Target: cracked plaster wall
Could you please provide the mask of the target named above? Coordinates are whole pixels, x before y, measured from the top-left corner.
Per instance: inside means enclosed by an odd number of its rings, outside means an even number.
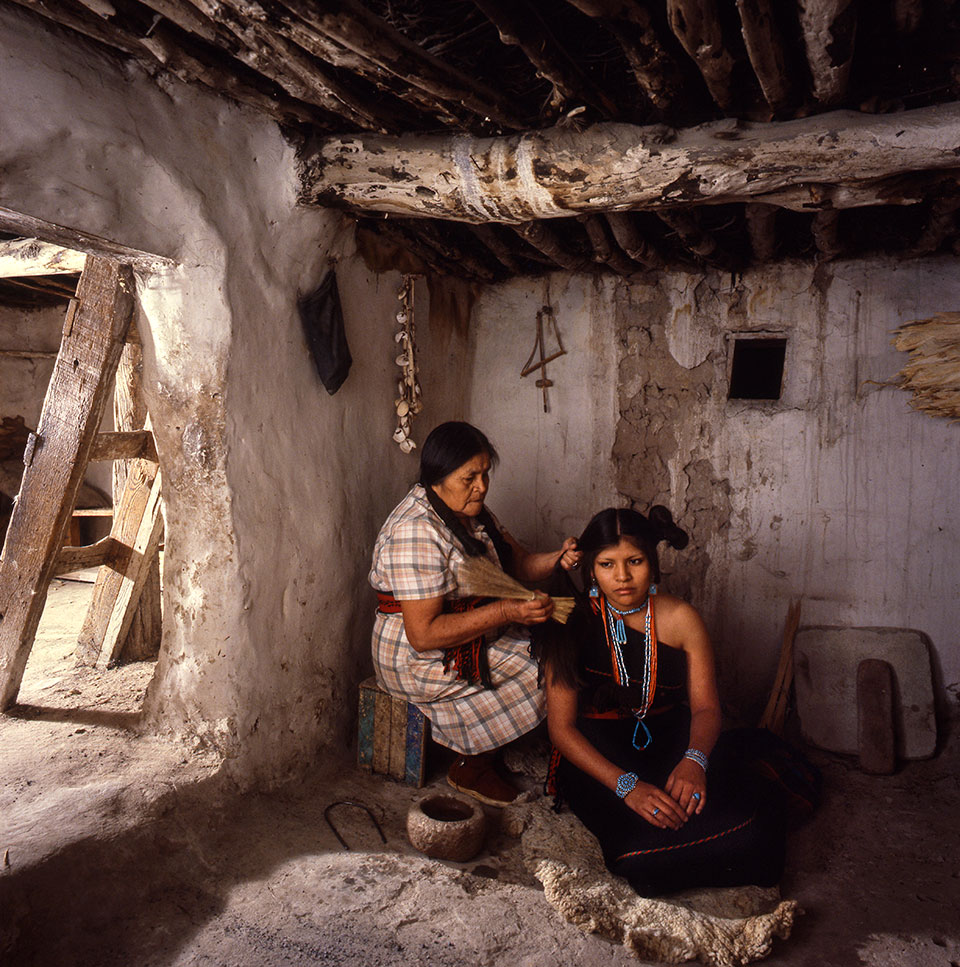
[[[619,491],[640,504],[666,502],[691,534],[689,550],[668,557],[672,586],[699,605],[717,642],[725,694],[752,716],[772,685],[788,600],[803,595],[802,624],[908,627],[927,633],[946,685],[960,681],[960,584],[956,564],[960,517],[954,493],[960,466],[956,427],[911,410],[907,393],[878,385],[892,379],[907,359],[889,346],[890,331],[903,322],[951,309],[960,303],[960,287],[952,258],[900,263],[877,259],[820,267],[782,264],[747,273],[733,283],[730,276],[666,276],[658,286],[633,286],[619,306],[618,329],[621,344],[619,418],[614,453]],[[739,331],[773,331],[787,336],[783,395],[779,402],[727,401],[729,333]]]
[[[396,375],[394,333],[398,275],[373,276],[356,258],[337,214],[296,207],[295,153],[272,122],[171,80],[159,87],[136,68],[121,68],[18,11],[0,10],[0,80],[5,102],[0,121],[0,206],[176,260],[177,268],[138,274],[138,323],[144,343],[145,387],[164,475],[166,533],[164,646],[146,701],[147,721],[155,728],[189,736],[220,751],[237,782],[272,781],[311,760],[319,750],[348,748],[355,725],[355,683],[369,671],[370,596],[365,577],[377,528],[416,473],[416,457],[404,456],[391,441]],[[316,375],[295,309],[296,294],[318,285],[332,253],[342,257],[337,268],[354,366],[338,394],[329,397]],[[426,366],[428,405],[421,427],[460,393],[450,358],[460,356],[456,336],[438,340],[435,369]]]
[[[503,457],[489,500],[508,526],[531,546],[547,547],[566,533],[578,533],[594,511],[610,504],[666,504],[692,537],[683,552],[661,551],[667,586],[700,608],[717,645],[722,690],[733,710],[753,719],[765,701],[774,678],[789,599],[803,595],[802,624],[912,627],[928,634],[944,685],[960,682],[960,582],[956,562],[960,523],[956,492],[960,463],[957,427],[911,410],[907,393],[875,384],[891,380],[907,359],[889,346],[890,331],[903,322],[958,307],[960,295],[955,259],[900,262],[876,259],[821,267],[782,263],[741,276],[663,274],[654,286],[553,275],[549,284],[568,355],[549,365],[551,413],[543,414],[533,377],[518,378],[533,342],[536,309],[547,299],[543,281],[519,280],[484,292],[474,312],[474,383],[468,417],[490,431]],[[784,392],[781,402],[727,401],[729,333],[770,330],[787,336]]]

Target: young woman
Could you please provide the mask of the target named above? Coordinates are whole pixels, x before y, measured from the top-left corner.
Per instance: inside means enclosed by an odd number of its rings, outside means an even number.
[[[378,682],[390,693],[417,705],[431,721],[433,739],[461,754],[448,771],[448,781],[455,788],[493,806],[510,804],[520,792],[498,771],[494,751],[535,727],[545,714],[536,661],[530,656],[528,627],[546,622],[554,608],[550,598],[542,594],[532,601],[505,600],[481,601],[464,596],[458,589],[457,572],[465,557],[482,555],[522,581],[535,582],[547,577],[558,564],[567,569],[581,560],[572,537],[554,552],[530,553],[512,539],[485,506],[490,471],[498,456],[484,433],[465,422],[447,422],[433,429],[421,450],[420,479],[388,517],[377,538],[369,580],[378,594],[379,605],[373,632],[373,660]]]
[[[588,597],[578,604],[563,631],[553,622],[542,631],[549,731],[555,750],[553,775],[558,793],[599,841],[609,870],[626,878],[644,896],[703,886],[772,885],[779,880],[783,866],[784,828],[778,796],[764,789],[740,764],[736,742],[723,735],[712,648],[701,617],[688,603],[656,589],[660,576],[657,546],[662,539],[681,549],[688,541],[665,507],[653,507],[648,518],[630,509],[606,509],[592,519],[577,543],[591,584]]]

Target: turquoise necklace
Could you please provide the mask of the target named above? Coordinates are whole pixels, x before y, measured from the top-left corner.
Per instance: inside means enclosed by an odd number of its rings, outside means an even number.
[[[619,684],[629,685],[629,676],[624,659],[623,646],[628,642],[623,618],[646,610],[644,626],[644,656],[642,686],[642,706],[634,712],[637,722],[633,738],[633,746],[638,749],[646,748],[653,739],[643,719],[651,706],[656,685],[656,643],[652,641],[652,596],[658,591],[655,584],[650,586],[647,598],[641,605],[635,608],[624,610],[617,609],[603,595],[603,602],[605,617],[605,626],[614,664],[615,676]],[[645,735],[641,745],[639,735],[641,727]]]

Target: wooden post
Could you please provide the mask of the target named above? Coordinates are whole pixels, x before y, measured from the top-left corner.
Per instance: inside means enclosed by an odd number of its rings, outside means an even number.
[[[110,383],[117,366],[134,306],[133,278],[130,268],[97,256],[89,256],[82,274],[75,298],[67,311],[61,347],[46,395],[37,433],[31,438],[24,456],[25,469],[20,492],[11,517],[0,562],[0,711],[14,704],[74,506],[109,394]]]
[[[140,602],[132,618],[129,631],[120,648],[120,659],[129,661],[152,659],[158,655],[161,641],[161,583],[159,553],[150,562],[140,596]],[[146,425],[147,411],[142,389],[142,346],[136,326],[132,325],[117,371],[114,405],[114,423],[117,431],[139,430]],[[115,512],[133,461],[116,460],[113,467],[113,488]]]

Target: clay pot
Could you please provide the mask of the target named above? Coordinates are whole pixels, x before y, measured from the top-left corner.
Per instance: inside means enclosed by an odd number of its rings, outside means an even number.
[[[479,804],[467,799],[447,794],[432,793],[413,803],[409,810],[407,820],[407,832],[410,843],[419,851],[433,858],[463,862],[472,859],[481,849],[486,829],[486,818]]]

